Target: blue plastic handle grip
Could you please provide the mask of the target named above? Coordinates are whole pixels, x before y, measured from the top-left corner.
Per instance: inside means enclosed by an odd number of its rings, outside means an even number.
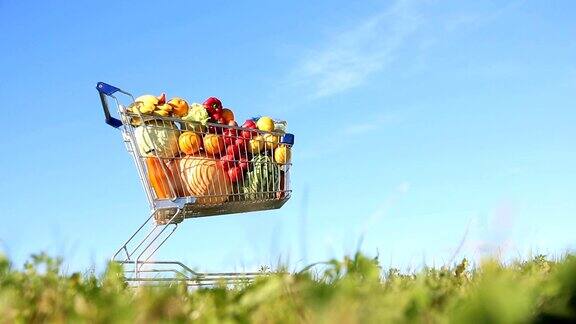
[[[99,92],[105,94],[109,96],[120,90],[120,89],[111,85],[107,84],[103,82],[98,82],[96,87]]]
[[[289,133],[285,134],[281,137],[280,142],[281,143],[291,145],[295,144],[294,143],[294,135]]]
[[[115,128],[119,128],[123,124],[119,119],[112,117],[110,113],[106,96],[109,96],[120,90],[119,88],[110,85],[103,82],[98,82],[96,88],[98,90],[105,117],[105,123]]]

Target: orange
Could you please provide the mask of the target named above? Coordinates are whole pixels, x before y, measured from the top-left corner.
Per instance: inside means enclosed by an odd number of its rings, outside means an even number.
[[[274,152],[274,158],[277,164],[288,164],[291,158],[291,151],[289,147],[283,145],[278,147],[277,147]]]
[[[224,124],[228,125],[227,124],[231,121],[234,121],[235,119],[234,113],[230,109],[226,108],[225,107],[222,111],[222,117],[224,120]]]
[[[197,134],[190,131],[186,131],[181,134],[178,141],[180,150],[187,155],[191,155],[197,153],[200,149],[202,141],[201,137]]]
[[[224,141],[222,137],[215,134],[207,134],[204,138],[204,148],[209,157],[211,157],[218,156],[220,152],[224,149]]]
[[[173,112],[175,116],[179,117],[183,117],[187,115],[189,109],[189,105],[188,104],[184,99],[177,97],[170,99],[167,104],[173,107]]]

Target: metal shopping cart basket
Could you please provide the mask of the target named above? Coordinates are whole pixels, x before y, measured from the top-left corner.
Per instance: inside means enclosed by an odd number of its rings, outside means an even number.
[[[138,104],[130,93],[100,81],[96,87],[100,97],[107,124],[120,130],[128,152],[132,155],[139,177],[147,196],[151,212],[149,216],[114,254],[112,260],[123,264],[127,282],[134,284],[182,281],[195,286],[211,285],[224,279],[228,283],[249,280],[257,274],[252,272],[240,273],[198,273],[178,261],[156,261],[151,258],[185,219],[281,208],[291,197],[290,174],[291,165],[284,150],[284,158],[275,158],[276,149],[283,146],[289,150],[294,142],[294,135],[281,132],[271,132],[213,123],[188,122],[178,118],[144,114],[138,109],[132,109]],[[113,98],[120,118],[112,117],[107,98]],[[126,106],[121,99],[130,100]],[[238,145],[225,145],[232,142]]]

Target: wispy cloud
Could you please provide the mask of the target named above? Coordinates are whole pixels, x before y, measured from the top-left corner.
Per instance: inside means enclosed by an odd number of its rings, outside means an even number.
[[[311,90],[310,97],[317,98],[333,95],[361,85],[373,74],[382,70],[394,61],[395,54],[409,36],[415,32],[420,24],[420,19],[413,9],[412,1],[400,0],[384,11],[361,20],[359,25],[352,26],[343,32],[333,36],[325,45],[308,53],[292,73],[290,78],[294,84]]]
[[[367,121],[352,122],[331,132],[325,136],[315,138],[310,141],[307,146],[300,151],[298,155],[299,161],[322,158],[329,155],[342,150],[342,147],[351,146],[360,141],[365,141],[366,137],[358,136],[376,132],[382,130],[384,127],[405,121],[405,114],[395,111],[393,112],[376,114],[368,116]],[[333,140],[334,137],[339,137],[338,141]]]
[[[463,27],[469,27],[476,28],[490,23],[500,18],[504,15],[522,6],[527,1],[523,0],[516,0],[503,3],[503,4],[496,2],[497,6],[494,10],[487,12],[465,12],[454,15],[445,19],[445,28],[449,31],[453,31]]]

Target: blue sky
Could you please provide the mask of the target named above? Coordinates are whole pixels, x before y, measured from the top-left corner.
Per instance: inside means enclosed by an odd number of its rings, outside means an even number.
[[[243,120],[254,115],[268,115],[287,120],[296,140],[293,155],[293,197],[282,210],[185,221],[158,257],[181,260],[201,270],[250,268],[283,260],[296,267],[353,252],[359,247],[371,256],[378,253],[385,264],[406,268],[451,262],[454,254],[476,259],[493,253],[512,258],[538,253],[557,255],[576,248],[576,151],[574,147],[576,116],[576,4],[571,1],[539,2],[517,1],[430,1],[230,2],[120,2],[42,2],[0,1],[3,18],[0,22],[0,95],[4,117],[0,169],[0,249],[20,265],[30,253],[44,251],[64,257],[71,271],[101,265],[148,214],[146,199],[119,132],[105,125],[94,85],[103,80],[136,94],[164,92],[198,102],[209,96],[217,96]]]

